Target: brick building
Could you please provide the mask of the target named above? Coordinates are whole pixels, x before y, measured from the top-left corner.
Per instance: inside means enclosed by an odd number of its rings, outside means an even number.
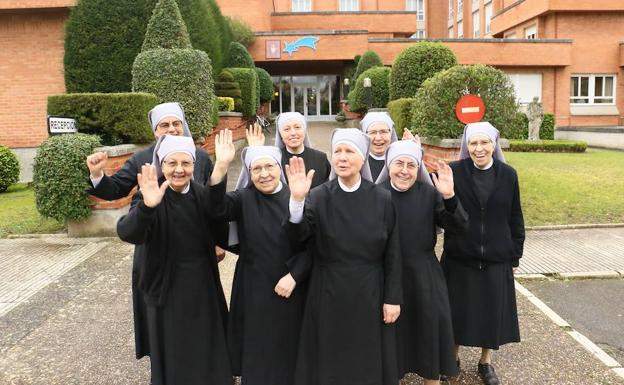
[[[536,95],[544,104],[545,111],[555,114],[557,127],[617,126],[624,124],[624,92],[621,73],[624,62],[624,1],[620,0],[218,0],[222,13],[244,19],[256,32],[257,38],[250,51],[255,61],[273,75],[279,94],[272,106],[273,111],[299,110],[313,119],[330,119],[338,112],[344,81],[340,76],[346,63],[368,49],[376,51],[387,65],[391,64],[398,53],[418,39],[439,39],[455,52],[461,64],[485,63],[500,68],[509,74],[516,87],[520,102],[528,102]],[[63,25],[75,0],[0,0],[0,120],[4,123],[0,131],[0,144],[12,147],[26,161],[46,135],[46,95],[64,92],[63,69]]]

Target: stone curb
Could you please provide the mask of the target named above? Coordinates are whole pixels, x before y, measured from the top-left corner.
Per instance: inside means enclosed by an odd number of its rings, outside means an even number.
[[[596,279],[618,279],[623,277],[621,272],[615,271],[590,271],[588,272],[578,272],[556,273],[552,276],[557,279],[568,280]]]
[[[524,228],[528,231],[532,231],[555,230],[562,230],[581,229],[604,228],[617,228],[624,227],[624,223],[610,223],[608,224],[581,224],[559,225],[537,226],[528,226]]]

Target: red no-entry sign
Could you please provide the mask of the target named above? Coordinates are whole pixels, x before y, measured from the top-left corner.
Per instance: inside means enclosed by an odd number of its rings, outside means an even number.
[[[485,114],[485,106],[483,101],[480,97],[475,95],[469,94],[470,95],[465,95],[460,98],[456,105],[456,115],[458,119],[464,124],[473,123],[481,121]]]

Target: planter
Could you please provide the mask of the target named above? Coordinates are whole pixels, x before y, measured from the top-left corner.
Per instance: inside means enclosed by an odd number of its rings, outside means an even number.
[[[234,112],[219,112],[219,123],[203,141],[202,148],[212,155],[214,154],[214,143],[216,135],[218,132],[226,128],[231,130],[233,134],[233,141],[241,140],[246,138],[247,120],[243,117],[242,113]]]
[[[448,163],[459,160],[461,139],[437,139],[421,138],[422,146],[424,153],[423,160],[429,172],[435,171],[435,162],[438,160],[442,160]],[[503,149],[509,149],[509,141],[506,139],[500,139],[500,144]]]
[[[261,104],[258,109],[257,111],[257,115],[264,117],[266,117],[270,115],[270,108],[271,102],[266,102],[262,104]]]
[[[347,100],[341,100],[340,102],[341,108],[344,113],[347,120],[358,120],[362,118],[362,114],[355,112],[350,111],[350,108]]]

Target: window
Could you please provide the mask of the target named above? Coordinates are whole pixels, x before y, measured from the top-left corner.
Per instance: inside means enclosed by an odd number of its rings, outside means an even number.
[[[571,77],[570,96],[570,100],[571,104],[615,104],[615,85],[616,83],[614,75],[575,75]]]
[[[411,37],[412,38],[424,39],[426,37],[425,35],[425,31],[424,29],[420,29],[416,31]]]
[[[424,21],[425,19],[424,0],[406,0],[406,10],[409,11],[417,11],[417,20],[420,21]]]
[[[292,0],[292,12],[310,12],[312,11],[312,7],[311,0]]]
[[[359,9],[359,1],[357,0],[340,0],[340,11],[358,11]]]
[[[471,1],[472,5],[472,10],[473,12],[479,10],[480,6],[480,4],[479,0],[473,0]]]
[[[537,29],[536,25],[532,25],[532,26],[525,28],[525,38],[528,39],[537,39]]]
[[[452,27],[451,26],[448,30],[448,37],[450,38],[454,38],[454,28]]]
[[[518,103],[527,104],[531,102],[535,96],[541,101],[542,85],[542,73],[524,73],[522,74],[508,74],[512,84],[513,84]]]
[[[463,0],[457,0],[457,20],[462,20],[463,16]]]
[[[491,33],[491,29],[492,9],[492,4],[491,2],[485,5],[485,25],[486,23],[485,29],[485,33],[487,34]]]
[[[472,14],[473,30],[473,37],[475,38],[479,38],[480,36],[480,13],[481,12],[477,11]]]
[[[454,21],[454,0],[447,0],[449,1],[448,6],[448,20],[450,26]]]
[[[461,21],[457,23],[457,36],[458,38],[462,38],[464,37],[463,30],[463,21],[462,23]]]

